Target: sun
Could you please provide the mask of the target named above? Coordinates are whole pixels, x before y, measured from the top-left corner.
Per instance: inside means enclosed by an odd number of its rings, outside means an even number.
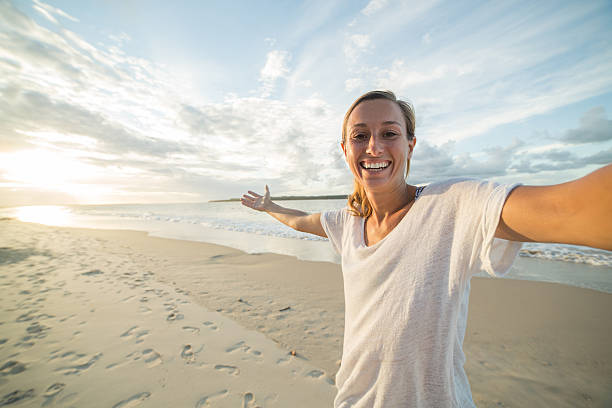
[[[4,178],[10,181],[27,184],[34,187],[59,187],[84,176],[82,172],[83,166],[76,162],[60,155],[52,152],[41,150],[28,150],[11,153],[5,153],[0,156],[0,167],[4,172]]]
[[[70,195],[78,202],[89,201],[96,192],[96,181],[103,179],[103,169],[88,163],[84,163],[77,158],[55,151],[37,149],[35,150],[25,150],[7,153],[0,153],[0,174],[4,182],[14,188],[45,192],[56,192]]]

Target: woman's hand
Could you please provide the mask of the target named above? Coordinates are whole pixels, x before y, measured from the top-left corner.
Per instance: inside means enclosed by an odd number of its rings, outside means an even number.
[[[320,220],[321,214],[319,213],[311,214],[298,210],[283,207],[271,201],[269,187],[265,185],[265,193],[263,196],[257,193],[250,191],[241,198],[242,205],[258,211],[266,212],[273,217],[284,224],[298,231],[314,234],[323,237],[327,237]]]
[[[244,194],[241,200],[242,205],[243,205],[258,211],[266,211],[271,209],[272,202],[270,198],[270,192],[267,184],[265,187],[265,195],[263,196],[259,194],[249,190],[247,194]]]

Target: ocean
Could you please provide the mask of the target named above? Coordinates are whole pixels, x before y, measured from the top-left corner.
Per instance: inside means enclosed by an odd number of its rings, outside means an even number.
[[[17,218],[23,221],[59,226],[106,229],[124,229],[145,231],[153,236],[205,242],[228,246],[250,253],[270,252],[294,256],[300,259],[340,263],[340,259],[326,239],[295,231],[283,225],[264,213],[257,212],[242,206],[239,202],[216,202],[210,203],[152,204],[35,206],[0,208],[0,216]],[[505,278],[555,282],[612,293],[612,252],[586,247],[568,245],[524,243],[520,257]],[[346,200],[297,200],[281,202],[283,205],[309,212],[319,212],[330,209],[343,208],[346,204]]]

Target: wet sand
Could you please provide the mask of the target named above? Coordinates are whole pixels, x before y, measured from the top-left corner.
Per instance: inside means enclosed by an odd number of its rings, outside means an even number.
[[[149,237],[142,232],[69,229],[5,220],[0,222],[0,406],[125,407],[145,406],[156,407],[331,407],[335,391],[333,379],[340,363],[343,329],[343,286],[338,264],[300,261],[291,257],[272,254],[251,255],[230,248],[209,244]],[[612,314],[612,295],[558,284],[500,279],[473,278],[465,346],[466,368],[478,407],[603,407],[612,405]],[[549,262],[552,274],[556,262]]]

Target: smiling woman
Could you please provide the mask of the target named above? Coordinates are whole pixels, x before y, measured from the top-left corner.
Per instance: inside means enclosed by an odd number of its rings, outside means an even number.
[[[493,276],[502,276],[509,270],[524,241],[570,243],[612,250],[612,164],[574,182],[554,186],[534,187],[458,178],[417,187],[406,182],[407,169],[416,144],[413,110],[389,91],[373,91],[360,96],[346,112],[343,128],[342,150],[355,182],[355,191],[349,198],[347,208],[314,214],[282,207],[272,202],[268,188],[263,196],[251,191],[243,196],[242,203],[247,207],[266,212],[294,229],[327,237],[341,257],[345,297],[345,325],[342,361],[336,377],[338,392],[334,404],[335,408],[398,407],[475,407],[464,365],[463,341],[466,331],[471,278],[482,270]]]

